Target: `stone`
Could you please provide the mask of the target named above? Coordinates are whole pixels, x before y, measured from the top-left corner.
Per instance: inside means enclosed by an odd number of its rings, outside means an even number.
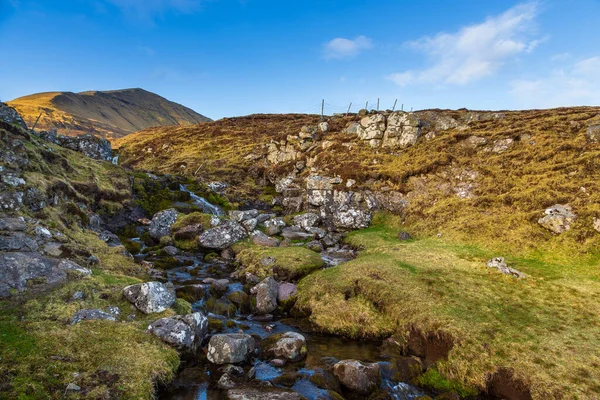
[[[107,243],[108,246],[113,247],[120,246],[121,244],[120,240],[118,236],[108,231],[104,231],[98,234],[99,239]]]
[[[312,251],[316,252],[317,253],[321,253],[324,249],[324,247],[321,242],[317,240],[314,240],[305,244],[305,247]]]
[[[206,248],[222,250],[229,247],[239,241],[247,237],[248,233],[244,227],[238,223],[233,221],[226,221],[218,226],[207,230],[200,235],[198,239],[201,246]]]
[[[175,303],[176,298],[173,290],[169,288],[163,283],[153,281],[155,282],[149,282],[131,285],[124,288],[123,291],[125,298],[144,314],[157,313],[164,311]]]
[[[280,244],[280,240],[269,236],[260,231],[256,230],[251,233],[251,240],[253,244],[266,247],[278,247]]]
[[[295,332],[284,332],[286,333],[275,334],[265,339],[261,342],[261,353],[266,358],[278,358],[287,360],[293,362],[299,361],[305,358],[307,354],[306,339],[302,334]]]
[[[362,140],[382,139],[386,128],[386,117],[382,114],[376,114],[362,118],[360,123],[361,127],[358,129],[357,136]]]
[[[339,177],[330,177],[312,174],[306,178],[306,190],[333,190],[334,186],[340,184],[343,180]]]
[[[115,316],[116,317],[120,316],[121,314],[121,310],[119,307],[115,306],[110,306],[106,307],[106,312]]]
[[[592,143],[596,143],[600,142],[600,124],[594,124],[596,125],[591,125],[587,127],[586,134],[587,139]]]
[[[0,209],[7,211],[14,211],[19,210],[23,202],[23,193],[14,191],[4,191],[0,193]]]
[[[480,147],[484,146],[488,143],[488,139],[484,137],[472,135],[473,136],[470,136],[466,139],[461,142],[463,146],[474,149],[478,147]]]
[[[210,290],[212,294],[216,297],[220,297],[226,293],[227,292],[230,281],[227,279],[218,279],[211,283]]]
[[[362,128],[360,123],[355,122],[351,122],[347,127],[346,126],[345,133],[352,135],[358,135]]]
[[[114,315],[110,314],[98,309],[85,309],[79,311],[75,313],[71,321],[71,324],[74,325],[82,321],[87,320],[102,320],[117,321]]]
[[[59,135],[56,140],[60,146],[79,152],[93,159],[107,161],[111,161],[113,157],[111,145],[108,140],[89,134],[83,134],[85,135],[73,136],[65,136]]]
[[[256,218],[259,214],[258,210],[254,209],[244,211],[238,210],[234,210],[229,212],[230,221],[231,220],[240,223],[243,221],[248,220],[254,218]]]
[[[255,218],[251,218],[246,220],[241,223],[244,228],[245,228],[247,232],[251,232],[254,231],[258,223],[256,219]]]
[[[293,220],[295,225],[307,231],[309,231],[313,227],[318,224],[321,218],[318,214],[312,213],[306,213],[295,216]]]
[[[209,361],[215,364],[233,364],[243,362],[254,352],[255,346],[255,342],[252,336],[245,334],[216,334],[211,337],[209,343],[207,357]]]
[[[600,218],[594,217],[593,220],[593,228],[598,232],[600,232]]]
[[[229,374],[225,373],[219,379],[217,383],[217,388],[222,390],[226,390],[234,388],[236,385],[235,381],[233,380]]]
[[[152,219],[149,228],[149,235],[154,239],[159,241],[162,236],[171,236],[171,227],[175,222],[179,213],[173,208],[161,211],[155,214]]]
[[[515,141],[511,138],[504,138],[506,139],[501,139],[494,141],[494,142],[489,150],[489,151],[499,154],[504,152],[511,148]]]
[[[281,235],[285,238],[291,240],[299,240],[301,241],[306,240],[310,240],[314,238],[314,233],[309,233],[302,229],[296,226],[287,227],[282,230]]]
[[[18,112],[13,108],[4,103],[0,102],[0,120],[12,125],[17,125],[23,129],[27,130],[26,124]]]
[[[52,238],[52,234],[47,228],[37,225],[34,229],[35,234],[40,238],[46,240],[48,240]]]
[[[525,278],[526,276],[525,274],[515,269],[508,266],[503,257],[495,257],[491,259],[486,264],[488,268],[494,268],[498,269],[501,273],[519,278]]]
[[[288,301],[297,295],[298,289],[296,285],[291,283],[285,282],[281,282],[278,287],[277,298],[278,303],[282,304]]]
[[[22,217],[18,218],[4,217],[6,218],[0,218],[0,231],[24,231],[27,229],[27,225]]]
[[[37,188],[28,188],[23,195],[23,203],[32,211],[37,212],[45,208],[47,204],[47,200],[44,194]]]
[[[16,251],[33,252],[38,250],[39,246],[35,239],[21,232],[13,232],[4,235],[0,235],[0,251]]]
[[[64,259],[58,261],[58,268],[63,271],[79,276],[83,277],[84,276],[92,276],[92,271],[88,268],[82,267],[76,263],[70,260]]]
[[[208,332],[208,319],[202,312],[196,312],[185,316],[177,315],[172,317],[162,318],[152,323],[148,326],[148,331],[158,337],[166,343],[180,351],[194,351],[202,343]]]
[[[318,124],[318,125],[319,130],[323,133],[325,133],[329,130],[328,129],[329,126],[327,122],[322,122]]]
[[[292,390],[274,387],[265,387],[261,388],[251,387],[246,387],[242,388],[235,388],[231,389],[226,392],[226,399],[229,400],[305,400],[305,398],[298,393]]]
[[[545,216],[539,219],[538,218],[538,223],[545,228],[557,234],[563,233],[571,228],[571,225],[577,217],[575,213],[573,213],[572,208],[568,205],[563,205],[557,204],[550,207],[545,210]]]
[[[276,217],[278,218],[273,218],[266,221],[264,223],[265,230],[267,235],[271,236],[280,234],[282,229],[286,227],[287,225],[283,219]]]
[[[7,184],[7,185],[15,187],[25,185],[26,183],[24,179],[14,173],[6,173],[0,176],[3,183]]]
[[[74,293],[71,299],[73,300],[71,301],[78,301],[84,299],[85,296],[84,292],[80,291],[78,291]]]
[[[268,277],[252,288],[251,287],[250,293],[256,297],[255,313],[259,314],[267,314],[273,312],[277,307],[278,284],[273,277]]]
[[[166,246],[163,248],[163,252],[171,256],[174,256],[178,254],[179,252],[177,248],[173,246],[169,245],[170,246]]]
[[[398,111],[391,114],[388,118],[387,128],[383,137],[382,145],[386,147],[408,147],[416,144],[420,136],[420,127],[421,123],[415,114],[402,111]]]
[[[372,218],[372,214],[370,212],[358,209],[350,209],[345,211],[337,211],[333,213],[332,220],[334,226],[338,229],[344,230],[347,229],[363,229],[368,227],[370,223]]]
[[[411,235],[407,232],[399,232],[398,235],[398,239],[401,241],[407,241],[412,239]]]
[[[366,395],[379,388],[381,379],[380,368],[377,363],[365,363],[355,360],[342,360],[335,364],[333,368],[333,372],[343,386],[353,391]]]
[[[69,383],[66,387],[65,391],[80,391],[81,389],[81,387],[73,383]]]

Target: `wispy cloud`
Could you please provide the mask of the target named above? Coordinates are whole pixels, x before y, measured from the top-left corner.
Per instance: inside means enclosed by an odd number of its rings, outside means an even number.
[[[168,12],[174,12],[187,14],[192,13],[198,10],[204,0],[104,0],[105,2],[113,5],[129,16],[133,16],[142,19],[151,19],[159,15],[162,15]]]
[[[511,81],[511,92],[518,104],[523,107],[552,107],[572,105],[600,105],[600,77],[598,73],[600,69],[600,56],[581,60],[559,69],[554,70],[547,76],[535,79],[523,79]]]
[[[325,59],[347,59],[355,57],[363,51],[372,47],[372,41],[370,38],[361,35],[354,39],[338,38],[333,39],[325,44],[323,48],[323,55]]]
[[[405,43],[406,46],[426,55],[432,63],[429,67],[418,70],[410,70],[392,74],[387,77],[400,86],[418,83],[466,84],[493,74],[517,55],[530,52],[538,45],[540,41],[532,38],[533,23],[538,11],[537,3],[527,3],[518,5],[497,16],[490,17],[481,23],[465,27],[454,33],[439,33],[432,37],[425,37],[416,41]]]

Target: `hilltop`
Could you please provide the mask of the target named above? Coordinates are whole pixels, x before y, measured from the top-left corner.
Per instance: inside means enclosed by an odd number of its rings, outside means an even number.
[[[49,130],[55,128],[61,134],[67,134],[73,136],[84,133],[91,133],[109,139],[118,138],[139,130],[155,126],[178,125],[187,125],[210,121],[210,119],[186,107],[168,100],[158,95],[142,89],[138,88],[108,91],[88,91],[79,93],[65,92],[52,92],[33,94],[15,99],[7,103],[19,112],[30,128],[41,115],[35,129]]]

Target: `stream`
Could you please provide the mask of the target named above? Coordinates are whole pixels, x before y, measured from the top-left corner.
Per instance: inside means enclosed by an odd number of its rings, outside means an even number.
[[[165,279],[174,284],[178,296],[193,300],[192,307],[194,311],[200,311],[209,317],[209,334],[220,333],[237,333],[241,331],[257,338],[263,339],[273,334],[291,331],[301,333],[306,338],[308,354],[304,360],[279,367],[275,367],[266,362],[255,359],[252,364],[247,363],[243,365],[245,375],[252,374],[255,382],[294,390],[309,400],[322,400],[334,398],[327,391],[316,386],[311,380],[312,375],[329,371],[338,360],[353,359],[365,362],[378,362],[382,373],[381,388],[388,393],[388,398],[399,400],[412,400],[428,394],[419,388],[394,380],[393,361],[384,357],[380,350],[380,343],[367,341],[356,341],[330,335],[323,335],[312,332],[305,322],[288,316],[257,316],[241,311],[233,306],[227,297],[235,291],[248,291],[249,287],[229,277],[235,267],[219,258],[205,261],[203,253],[191,253],[181,252],[175,256],[178,262],[177,267],[166,270]],[[217,388],[217,382],[223,373],[223,367],[208,362],[203,348],[195,358],[183,358],[179,372],[171,384],[159,391],[158,398],[165,400],[181,400],[204,399],[217,400],[226,399],[225,391]],[[223,210],[200,197],[190,192],[193,203],[206,212],[218,216],[226,215]],[[224,294],[216,295],[210,289],[210,283],[218,278],[231,280]],[[347,260],[337,258],[329,252],[324,252],[322,256],[328,266],[340,264]],[[157,261],[164,257],[154,254],[145,254],[141,253],[135,256],[136,261]],[[344,399],[360,399],[365,397],[343,391]],[[141,226],[137,228],[141,234],[147,227]],[[180,190],[189,192],[183,185]]]

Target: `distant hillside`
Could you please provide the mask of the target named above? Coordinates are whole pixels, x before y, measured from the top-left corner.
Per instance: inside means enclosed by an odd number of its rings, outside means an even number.
[[[37,118],[41,115],[35,129],[49,129],[56,128],[60,134],[76,135],[84,133],[91,133],[110,139],[122,137],[130,133],[150,127],[173,125],[189,125],[212,120],[184,106],[142,89],[124,89],[111,91],[91,91],[78,93],[66,92],[51,92],[35,94],[18,98],[8,103],[20,113],[29,127],[33,126]]]

